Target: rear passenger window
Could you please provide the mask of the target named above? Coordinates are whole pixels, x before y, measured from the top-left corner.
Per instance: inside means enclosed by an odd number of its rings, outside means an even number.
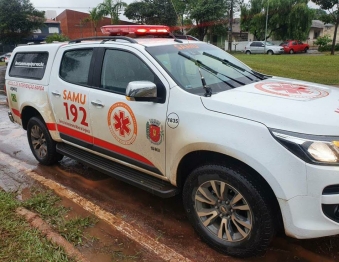
[[[60,71],[59,73],[61,78],[67,82],[80,85],[88,85],[88,77],[93,51],[92,49],[80,49],[78,50],[74,50],[65,52],[62,59],[60,67]]]
[[[48,53],[46,52],[30,52],[28,53],[16,53],[15,57],[13,59],[9,73],[9,76],[14,77],[33,79],[37,79],[40,80],[43,78],[45,71],[48,59]]]

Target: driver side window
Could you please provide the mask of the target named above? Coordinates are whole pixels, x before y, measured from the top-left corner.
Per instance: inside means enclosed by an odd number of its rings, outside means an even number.
[[[154,74],[142,60],[135,55],[129,52],[120,50],[106,50],[104,58],[102,71],[101,76],[101,88],[114,92],[114,93],[125,94],[128,83],[132,81],[150,81],[154,83],[156,77]]]

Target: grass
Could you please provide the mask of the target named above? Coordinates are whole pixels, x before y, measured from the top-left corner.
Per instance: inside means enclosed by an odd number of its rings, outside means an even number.
[[[71,261],[60,247],[54,245],[41,236],[40,232],[30,227],[28,223],[22,218],[17,216],[15,213],[16,208],[22,204],[14,197],[16,196],[12,193],[7,193],[0,190],[0,261],[4,262],[15,261]]]
[[[42,218],[44,220],[50,224],[53,228],[56,231],[68,241],[75,245],[81,245],[85,237],[83,233],[86,228],[96,225],[97,220],[91,217],[78,217],[67,220],[64,218],[69,210],[63,206],[59,205],[61,199],[50,191],[37,190],[33,190],[33,197],[23,203],[22,202],[22,206],[39,214]]]
[[[84,238],[84,229],[95,224],[96,220],[89,217],[81,218],[79,217],[66,220],[65,217],[69,210],[59,204],[60,198],[51,192],[40,189],[32,190],[32,197],[24,202],[17,201],[15,193],[8,193],[0,190],[0,261],[4,262],[15,261],[71,261],[60,247],[54,245],[44,238],[37,230],[32,228],[26,221],[15,213],[16,208],[22,206],[37,213],[54,228],[54,230],[75,245],[81,245]]]
[[[234,56],[255,70],[266,74],[302,80],[324,84],[331,85],[339,85],[339,55],[275,55],[271,56],[267,55],[255,55],[235,54]]]

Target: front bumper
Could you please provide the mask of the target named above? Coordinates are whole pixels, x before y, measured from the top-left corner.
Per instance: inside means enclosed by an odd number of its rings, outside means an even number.
[[[276,51],[273,53],[278,54],[283,54],[284,52],[284,50],[278,50],[280,51]]]
[[[339,234],[339,217],[336,216],[334,211],[336,206],[339,206],[339,190],[334,190],[329,194],[324,192],[324,189],[334,185],[339,185],[339,168],[337,167],[306,165],[307,172],[308,196],[297,196],[287,201],[286,200],[278,199],[282,211],[286,235],[301,239],[321,237]],[[330,215],[324,213],[324,207],[329,207],[331,204]]]

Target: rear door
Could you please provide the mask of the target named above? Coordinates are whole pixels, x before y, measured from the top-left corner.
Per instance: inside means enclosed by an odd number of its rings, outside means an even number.
[[[94,49],[92,48],[73,48],[72,45],[64,48],[56,56],[55,61],[61,61],[60,65],[57,63],[52,69],[49,93],[50,100],[60,136],[63,140],[88,148],[92,146],[93,140],[91,123],[89,119],[89,85],[88,83]]]
[[[120,45],[118,48],[102,48],[101,57],[97,62],[95,77],[95,88],[92,89],[89,95],[89,103],[91,122],[93,129],[94,142],[93,149],[96,151],[112,158],[116,161],[121,163],[152,172],[153,174],[163,176],[165,173],[165,128],[168,96],[167,98],[165,94],[169,92],[169,84],[146,55],[134,48]],[[158,94],[164,98],[161,103],[128,101],[125,96],[127,84],[132,81],[148,81],[156,84],[158,88]]]

